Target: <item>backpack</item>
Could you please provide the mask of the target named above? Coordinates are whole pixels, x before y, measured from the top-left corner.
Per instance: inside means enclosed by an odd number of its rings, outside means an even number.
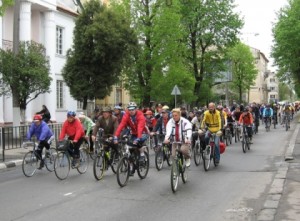
[[[271,113],[271,110],[270,109],[266,109],[265,115],[266,117],[270,117]]]

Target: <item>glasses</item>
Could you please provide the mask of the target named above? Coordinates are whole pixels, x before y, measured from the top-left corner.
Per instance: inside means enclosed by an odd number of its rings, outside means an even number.
[[[130,113],[132,111],[135,111],[135,109],[129,109]]]

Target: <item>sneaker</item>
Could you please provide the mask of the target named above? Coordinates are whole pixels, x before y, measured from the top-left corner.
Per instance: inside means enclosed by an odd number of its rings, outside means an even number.
[[[44,162],[43,159],[40,163],[40,165],[37,169],[41,170],[44,166]]]
[[[221,160],[216,159],[215,162],[216,165],[219,165],[220,161]]]
[[[191,163],[191,159],[189,158],[187,159],[186,160],[186,167],[190,167]]]

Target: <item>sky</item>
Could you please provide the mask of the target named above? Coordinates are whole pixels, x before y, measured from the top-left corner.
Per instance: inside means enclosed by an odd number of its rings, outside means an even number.
[[[273,24],[277,22],[277,17],[276,13],[284,6],[288,4],[288,0],[235,0],[236,8],[234,11],[239,13],[244,19],[244,26],[242,30],[241,29],[242,36],[241,36],[243,43],[260,50],[268,59],[270,61],[268,65],[269,70],[274,71],[276,70],[276,67],[272,67],[273,63],[273,60],[270,56],[271,48],[273,39],[272,34],[272,30]]]

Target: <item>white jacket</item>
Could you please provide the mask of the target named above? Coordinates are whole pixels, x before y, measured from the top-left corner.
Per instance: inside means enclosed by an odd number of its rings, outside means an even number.
[[[180,141],[182,141],[191,140],[192,136],[192,124],[186,119],[182,117],[180,117],[179,124],[179,129],[180,137],[179,135]],[[175,122],[173,118],[171,118],[168,122],[166,126],[166,131],[165,140],[169,140],[174,138],[175,140]]]

